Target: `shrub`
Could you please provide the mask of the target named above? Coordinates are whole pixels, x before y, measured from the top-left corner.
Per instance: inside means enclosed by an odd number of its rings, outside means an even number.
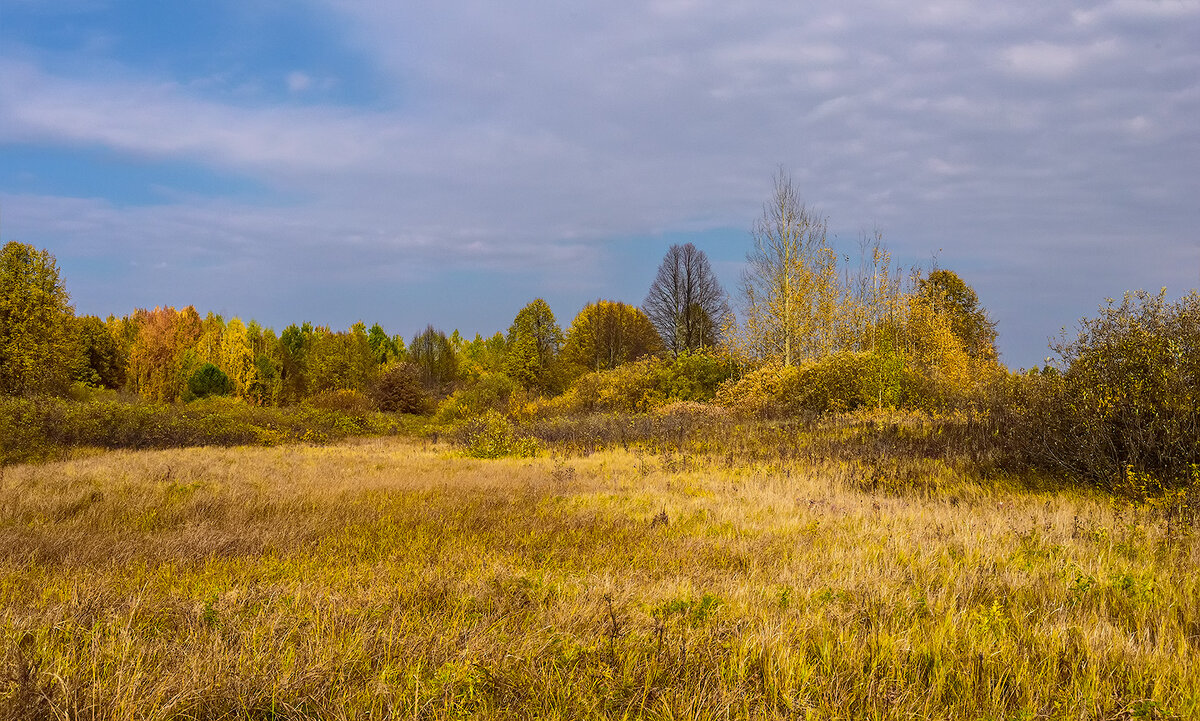
[[[391,365],[381,373],[374,386],[371,394],[378,409],[383,411],[424,415],[432,411],[433,401],[425,389],[420,368],[410,362]]]
[[[508,456],[531,457],[537,454],[537,442],[532,437],[518,433],[509,419],[497,411],[489,410],[481,416],[467,422],[458,430],[458,442],[464,447],[466,455],[477,458],[496,458]]]
[[[191,399],[205,398],[211,396],[228,396],[233,390],[233,385],[228,375],[215,365],[211,363],[206,363],[194,372],[188,380],[188,392]]]
[[[518,383],[503,373],[488,373],[481,376],[474,384],[456,391],[444,401],[438,411],[438,419],[443,422],[453,423],[491,411],[507,414],[512,408],[514,401],[524,397],[521,387]]]
[[[580,377],[564,395],[562,401],[565,411],[572,413],[616,412],[621,413],[643,413],[666,402],[667,398],[659,383],[658,371],[661,365],[661,360],[650,358],[626,364],[611,370],[592,372]]]
[[[660,364],[657,371],[659,388],[667,398],[680,401],[708,402],[713,399],[719,386],[734,375],[736,367],[729,355],[709,351],[683,352],[673,360]]]
[[[311,407],[323,410],[335,411],[348,414],[366,414],[372,411],[374,407],[370,399],[359,391],[340,389],[341,390],[324,391],[313,395],[306,399],[305,404]]]
[[[1058,355],[1057,368],[1003,380],[994,390],[990,409],[995,432],[1014,461],[1061,472],[1107,489],[1134,490],[1131,485],[1145,486],[1147,478],[1165,487],[1179,487],[1195,482],[1194,466],[1200,463],[1200,296],[1193,292],[1173,303],[1166,302],[1165,293],[1153,295],[1140,291],[1126,295],[1119,306],[1110,301],[1097,318],[1081,320],[1078,337],[1053,346]]]

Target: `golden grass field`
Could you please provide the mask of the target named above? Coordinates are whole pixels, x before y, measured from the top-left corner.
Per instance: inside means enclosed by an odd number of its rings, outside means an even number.
[[[1169,528],[1152,510],[1079,492],[1022,490],[1013,482],[981,482],[958,476],[943,463],[926,464],[935,492],[870,492],[857,465],[827,461],[752,462],[618,450],[561,458],[475,460],[422,440],[388,437],[336,445],[98,453],[63,462],[3,468],[0,485],[0,719],[21,719],[841,718],[1052,719],[1200,718],[1200,553],[1189,529]]]

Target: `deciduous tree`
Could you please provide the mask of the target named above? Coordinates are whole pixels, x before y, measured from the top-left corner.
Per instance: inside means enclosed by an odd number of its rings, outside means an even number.
[[[965,351],[975,360],[992,361],[997,360],[995,322],[990,319],[986,311],[980,304],[976,292],[953,271],[942,269],[935,269],[917,282],[917,293],[938,311],[947,315],[950,329],[961,341]]]
[[[639,309],[621,302],[599,300],[584,307],[576,317],[567,332],[562,351],[563,361],[576,369],[578,373],[611,369],[646,356],[660,354],[663,350],[663,343],[647,315]]]
[[[458,376],[458,358],[453,346],[444,332],[436,329],[430,323],[424,331],[414,337],[408,351],[410,361],[419,368],[422,383],[432,392],[444,392]]]
[[[745,316],[743,349],[753,356],[779,358],[785,366],[833,352],[836,336],[835,320],[840,289],[837,274],[837,257],[827,244],[825,220],[803,204],[790,178],[781,170],[775,180],[774,193],[753,231],[754,247],[748,255],[742,282],[742,297]]]
[[[68,337],[68,326],[73,316],[68,295],[60,278],[55,258],[47,250],[37,250],[33,246],[9,241],[0,252],[0,394],[19,394],[64,391],[70,380],[70,372],[77,358]]]
[[[706,254],[691,243],[672,245],[667,251],[642,306],[666,348],[676,358],[680,353],[714,346],[720,340],[723,328],[729,325],[731,315],[727,295],[717,279]]]
[[[544,392],[556,392],[561,390],[556,358],[563,341],[563,334],[548,304],[540,297],[528,304],[518,313],[508,331],[507,340],[508,346],[506,368],[508,375],[526,388]]]

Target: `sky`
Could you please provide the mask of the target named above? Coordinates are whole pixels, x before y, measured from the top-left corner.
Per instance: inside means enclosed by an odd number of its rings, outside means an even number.
[[[1051,339],[1126,290],[1166,288],[1173,298],[1200,284],[1200,0],[1115,0],[1103,2],[840,1],[730,3],[726,0],[593,1],[369,0],[0,0],[0,240],[25,242],[54,253],[78,314],[123,315],[139,307],[188,305],[281,328],[300,320],[342,329],[359,320],[408,337],[428,324],[466,334],[504,332],[527,301],[545,297],[564,327],[585,303],[602,297],[640,305],[668,246],[691,241],[707,253],[734,303],[751,234],[780,168],[790,175],[806,205],[826,219],[834,248],[853,256],[863,235],[879,231],[898,263],[952,269],[973,287],[997,324],[1002,361],[1014,369],[1042,364]]]

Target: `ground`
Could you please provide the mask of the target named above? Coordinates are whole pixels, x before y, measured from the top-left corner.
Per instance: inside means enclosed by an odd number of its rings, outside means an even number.
[[[336,445],[93,453],[62,462],[0,468],[0,718],[12,719],[521,718],[1196,718],[1200,711],[1200,595],[1196,538],[1153,509],[1071,490],[1032,490],[1018,480],[971,478],[942,463],[927,463],[928,483],[891,486],[862,464],[809,458],[751,462],[721,455],[653,454],[632,448],[522,459],[470,460],[445,443],[384,437]]]

